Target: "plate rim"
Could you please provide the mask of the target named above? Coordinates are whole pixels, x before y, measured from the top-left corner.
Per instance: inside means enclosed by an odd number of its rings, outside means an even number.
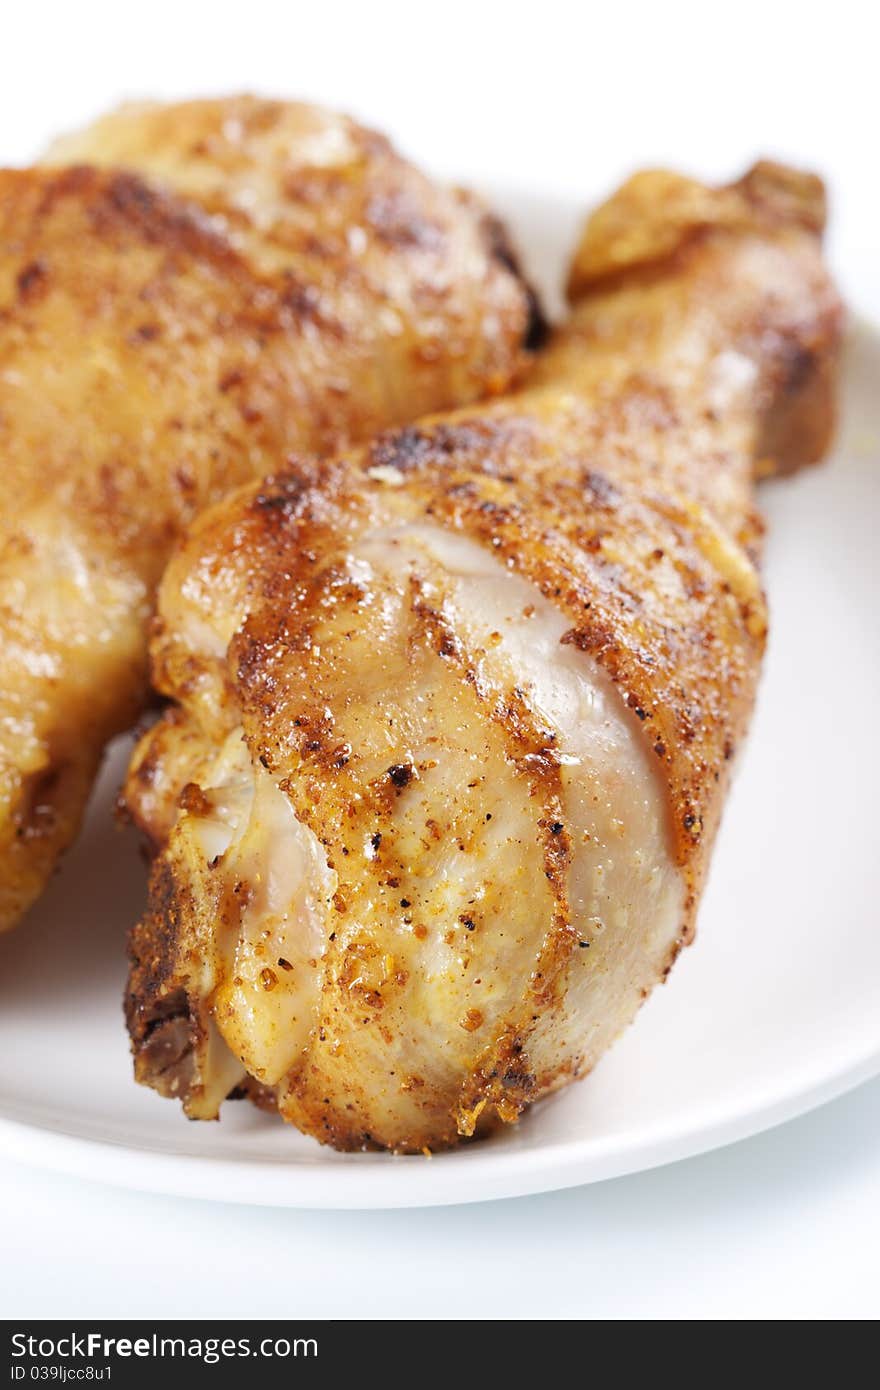
[[[319,1160],[286,1165],[283,1160],[244,1160],[206,1154],[175,1153],[72,1134],[37,1123],[0,1116],[0,1152],[8,1159],[48,1171],[146,1193],[249,1206],[336,1210],[384,1210],[467,1204],[534,1195],[633,1175],[694,1157],[745,1140],[809,1112],[880,1075],[880,1044],[875,1044],[843,1065],[831,1063],[819,1077],[812,1069],[799,1086],[783,1080],[743,1108],[742,1097],[732,1096],[706,1120],[706,1110],[688,1126],[656,1124],[628,1139],[617,1134],[598,1141],[589,1137],[512,1150],[478,1144],[431,1156],[354,1153],[324,1164]],[[467,1191],[458,1191],[459,1174],[467,1174]],[[409,1170],[407,1183],[400,1182],[402,1164]]]

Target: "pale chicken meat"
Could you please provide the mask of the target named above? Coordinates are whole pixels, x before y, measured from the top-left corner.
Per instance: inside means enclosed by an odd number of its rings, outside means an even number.
[[[737,184],[716,191],[667,173],[638,175],[589,222],[569,280],[573,310],[519,395],[394,431],[322,465],[296,462],[203,515],[175,554],[162,583],[152,654],[155,684],[173,703],[137,749],[128,777],[127,805],[156,848],[147,915],[133,931],[127,1011],[138,1079],[181,1099],[190,1117],[213,1118],[227,1095],[246,1093],[314,1137],[342,1148],[436,1149],[486,1131],[594,1066],[689,940],[730,773],[752,707],[766,633],[754,476],[820,458],[832,432],[841,307],[820,255],[823,191],[816,178],[761,164]]]
[[[203,506],[246,480],[276,469],[288,452],[328,451],[425,412],[467,403],[503,389],[519,371],[536,310],[497,224],[471,197],[436,186],[396,154],[386,140],[342,116],[304,105],[238,98],[126,109],[57,144],[43,167],[0,171],[0,811],[0,929],[13,924],[38,893],[75,832],[106,740],[133,722],[147,697],[146,631],[156,584],[176,537]]]

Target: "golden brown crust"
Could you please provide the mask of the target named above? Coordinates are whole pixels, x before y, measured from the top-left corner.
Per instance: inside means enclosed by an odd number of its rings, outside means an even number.
[[[689,936],[734,757],[749,720],[765,637],[766,613],[756,566],[761,530],[752,502],[753,475],[771,438],[780,459],[817,457],[829,439],[841,314],[818,251],[814,184],[763,170],[732,190],[698,192],[699,235],[681,237],[680,199],[673,198],[672,235],[660,216],[633,230],[632,253],[611,277],[600,267],[594,226],[573,283],[578,303],[523,392],[509,399],[393,431],[323,466],[303,462],[233,497],[199,522],[168,570],[154,646],[154,674],[163,692],[180,702],[204,760],[223,737],[241,726],[253,766],[279,788],[337,876],[332,932],[318,966],[315,1023],[302,1055],[275,1088],[283,1116],[335,1147],[438,1148],[515,1116],[533,1100],[588,1070],[635,1009],[638,999],[604,1030],[584,1037],[573,1000],[604,986],[586,963],[601,945],[577,928],[571,902],[573,867],[586,850],[575,842],[558,741],[526,688],[504,674],[445,604],[442,573],[427,560],[391,579],[357,566],[369,538],[435,530],[487,552],[561,619],[560,646],[602,673],[635,729],[667,819],[669,857],[684,881],[677,931],[635,974],[644,996]],[[480,880],[473,907],[448,923],[434,893],[436,857],[456,849]],[[486,807],[515,806],[529,833],[516,842],[493,840]],[[160,856],[184,891],[193,867],[181,844],[182,816]],[[429,821],[415,820],[419,788],[444,775],[444,758],[455,770]],[[133,942],[161,940],[167,909],[157,891]],[[440,979],[435,961],[444,941],[475,987]],[[633,218],[630,192],[598,220],[599,239]],[[182,935],[203,931],[205,907],[193,901]],[[224,640],[208,649],[192,625],[195,615]],[[489,1006],[475,988],[497,968]],[[637,956],[650,923],[628,929]],[[190,1006],[211,1011],[211,996],[195,993]],[[516,889],[504,878],[513,863],[524,875]]]
[[[135,720],[145,696],[145,620],[170,547],[201,508],[239,483],[274,469],[288,452],[329,450],[420,413],[475,400],[506,387],[523,366],[531,299],[483,208],[463,194],[438,188],[397,155],[387,141],[342,116],[295,104],[238,98],[125,112],[56,149],[50,167],[0,171],[0,446],[5,500],[0,535],[0,607],[5,653],[0,659],[3,727],[12,732],[0,740],[0,929],[11,924],[39,892],[58,855],[74,835],[105,740]]]

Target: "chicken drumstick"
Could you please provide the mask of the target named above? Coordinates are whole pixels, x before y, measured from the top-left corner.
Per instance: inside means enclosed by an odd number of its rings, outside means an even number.
[[[817,459],[829,444],[842,310],[819,253],[824,198],[817,179],[765,163],[734,185],[716,191],[667,173],[638,175],[589,222],[571,274],[572,314],[519,396],[388,433],[324,466],[296,465],[238,493],[196,522],[163,579],[152,657],[155,682],[176,703],[139,747],[128,778],[128,805],[157,847],[148,914],[134,930],[127,1010],[138,1079],[182,1100],[190,1117],[215,1117],[226,1094],[243,1089],[309,1134],[344,1149],[376,1144],[405,1152],[444,1146],[505,1120],[594,1066],[689,939],[732,764],[752,707],[766,631],[752,486],[756,471]]]

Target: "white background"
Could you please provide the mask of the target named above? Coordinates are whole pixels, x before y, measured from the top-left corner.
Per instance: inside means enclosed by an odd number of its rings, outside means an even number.
[[[880,314],[877,47],[866,4],[607,5],[543,3],[347,4],[185,3],[32,5],[4,17],[0,128],[2,162],[26,162],[50,137],[128,96],[177,96],[245,88],[337,104],[385,129],[418,161],[443,175],[590,202],[638,164],[671,163],[706,176],[731,176],[761,152],[810,164],[830,179],[835,218],[829,250],[843,286],[858,308]],[[3,1210],[0,1312],[6,1316],[516,1316],[610,1318],[870,1317],[880,1312],[880,1081],[783,1128],[723,1151],[640,1176],[566,1193],[440,1211],[330,1214],[224,1207],[128,1194],[0,1163]]]

